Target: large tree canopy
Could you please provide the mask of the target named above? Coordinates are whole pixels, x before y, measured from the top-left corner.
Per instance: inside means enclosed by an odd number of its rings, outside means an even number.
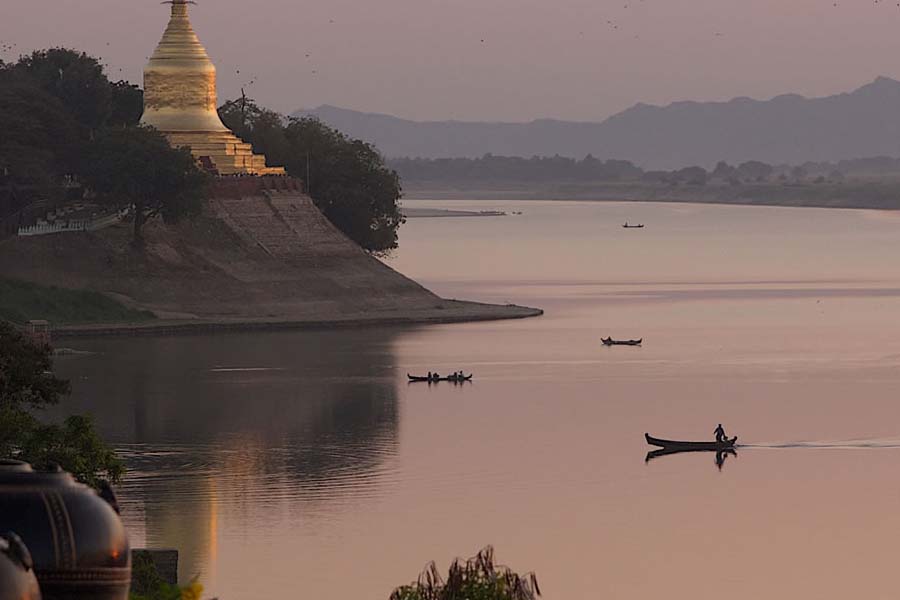
[[[198,213],[207,189],[207,175],[199,169],[189,149],[171,147],[164,136],[153,128],[139,127],[103,130],[88,148],[79,170],[87,186],[101,200],[115,205],[133,207],[134,242],[139,246],[142,242],[141,229],[148,219],[160,215],[167,223],[175,223],[183,217]]]
[[[37,184],[44,190],[62,190],[64,178],[72,176],[83,183],[86,191],[98,199],[120,207],[133,207],[134,238],[137,245],[141,244],[141,229],[148,219],[160,214],[169,223],[197,211],[205,190],[206,177],[199,169],[189,151],[173,149],[161,134],[138,125],[142,110],[142,91],[136,86],[123,81],[110,83],[98,59],[73,50],[55,48],[35,52],[20,59],[17,63],[0,65],[0,166],[5,178],[15,186]]]
[[[108,80],[99,61],[85,54],[62,48],[34,51],[31,55],[22,57],[13,69],[25,76],[48,93],[56,97],[62,102],[81,125],[89,129],[96,129],[104,124],[111,110],[111,92]]]
[[[77,143],[76,126],[66,108],[55,98],[31,83],[11,78],[0,78],[0,169],[16,183],[48,185],[57,177],[70,170]]]
[[[125,82],[110,83],[99,60],[73,50],[56,48],[34,52],[15,63],[0,63],[0,149],[0,170],[15,185],[40,185],[49,187],[66,175],[77,175],[77,163],[73,158],[83,154],[98,130],[105,127],[129,127],[138,124],[142,109],[142,92],[138,87]]]
[[[99,60],[84,53],[64,48],[54,48],[37,51],[23,57],[11,67],[14,72],[34,83],[46,92],[56,97],[65,105],[77,122],[89,132],[104,126],[136,125],[141,115],[139,108],[143,98],[139,89],[125,82],[111,83],[105,74]]]
[[[397,231],[403,220],[399,205],[401,194],[400,180],[396,172],[386,166],[383,158],[374,147],[360,140],[354,140],[314,119],[287,118],[258,106],[251,100],[241,99],[228,102],[219,109],[219,114],[227,126],[253,145],[255,151],[266,155],[271,163],[284,165],[290,175],[305,180],[308,192],[318,207],[332,223],[363,248],[374,253],[385,253],[397,247]]]

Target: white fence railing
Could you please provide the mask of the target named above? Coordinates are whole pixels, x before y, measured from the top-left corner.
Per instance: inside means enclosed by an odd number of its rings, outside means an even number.
[[[93,231],[116,224],[124,219],[130,213],[129,209],[123,209],[117,212],[103,215],[88,219],[64,219],[58,218],[51,221],[40,220],[34,225],[18,228],[18,235],[23,237],[68,232],[76,232]]]

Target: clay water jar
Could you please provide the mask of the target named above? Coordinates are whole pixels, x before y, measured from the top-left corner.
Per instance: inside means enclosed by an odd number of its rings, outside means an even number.
[[[11,532],[0,536],[0,600],[42,600],[37,580],[34,574],[32,560],[28,549],[17,535]]]
[[[16,531],[30,551],[43,600],[127,600],[131,575],[130,550],[127,535],[117,512],[92,489],[76,482],[72,476],[62,471],[36,471],[27,463],[0,459],[0,531]]]

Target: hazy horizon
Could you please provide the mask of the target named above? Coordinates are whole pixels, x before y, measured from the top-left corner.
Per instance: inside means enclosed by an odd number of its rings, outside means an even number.
[[[538,117],[597,122],[638,102],[662,104],[683,100],[722,101],[745,96],[764,100],[787,92],[816,97],[852,90],[882,75],[900,79],[899,7],[889,3],[798,0],[788,5],[767,0],[728,5],[710,0],[691,0],[676,7],[656,0],[601,2],[566,0],[552,4],[526,1],[496,0],[488,6],[469,0],[459,0],[451,6],[434,1],[390,0],[362,7],[348,0],[303,8],[284,0],[257,3],[252,10],[235,0],[220,0],[191,7],[194,26],[218,67],[220,100],[236,96],[242,86],[262,104],[284,113],[325,104],[419,120],[529,121]],[[5,7],[5,22],[16,26],[0,33],[0,58],[8,61],[33,50],[53,46],[73,47],[104,58],[111,77],[140,83],[143,66],[159,40],[168,18],[168,8],[155,2],[132,2],[59,0],[52,3],[14,3]]]

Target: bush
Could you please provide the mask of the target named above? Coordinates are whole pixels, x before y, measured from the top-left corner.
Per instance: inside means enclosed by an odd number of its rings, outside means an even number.
[[[457,559],[451,565],[445,583],[433,562],[428,565],[416,582],[396,589],[390,596],[390,600],[534,600],[541,594],[536,577],[533,573],[520,575],[505,567],[496,565],[494,561],[494,550],[489,545],[463,564]]]
[[[71,416],[61,425],[43,424],[30,412],[58,403],[59,399],[70,392],[69,383],[52,375],[51,347],[37,345],[10,324],[0,321],[0,457],[8,457],[29,462],[40,468],[46,468],[56,464],[82,482],[97,488],[103,478],[118,482],[124,473],[124,465],[96,433],[89,417]]]

